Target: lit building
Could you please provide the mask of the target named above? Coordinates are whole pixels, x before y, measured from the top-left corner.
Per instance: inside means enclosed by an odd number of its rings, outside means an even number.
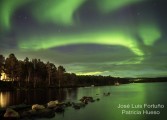
[[[2,72],[1,75],[0,80],[1,80],[5,81],[9,79],[9,78],[5,72]]]

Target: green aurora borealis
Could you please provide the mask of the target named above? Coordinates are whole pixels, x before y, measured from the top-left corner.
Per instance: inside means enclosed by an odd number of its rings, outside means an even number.
[[[125,77],[150,77],[167,76],[167,65],[166,60],[167,56],[166,43],[166,20],[165,10],[166,2],[159,0],[83,0],[9,0],[0,0],[0,54],[9,55],[9,53],[14,53],[20,59],[24,59],[25,57],[34,58],[39,58],[43,60],[53,62],[57,65],[63,65],[67,70],[67,72],[72,72],[85,75],[107,75]]]

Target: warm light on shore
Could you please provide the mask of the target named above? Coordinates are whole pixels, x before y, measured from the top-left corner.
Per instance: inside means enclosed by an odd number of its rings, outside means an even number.
[[[6,74],[4,72],[2,73],[1,74],[0,80],[5,81],[10,81]]]
[[[7,76],[6,75],[5,73],[1,73],[1,80],[5,80]]]

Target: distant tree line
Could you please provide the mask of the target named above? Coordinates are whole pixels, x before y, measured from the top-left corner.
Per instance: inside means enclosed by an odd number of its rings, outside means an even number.
[[[133,83],[142,83],[155,82],[167,82],[167,77],[156,77],[154,78],[138,78],[137,80],[134,78],[130,79],[129,81]]]
[[[12,53],[6,58],[2,55],[0,55],[0,73],[4,72],[9,78],[11,83],[9,84],[16,87],[36,88],[39,87],[71,87],[80,86],[99,85],[108,85],[113,84],[117,81],[123,83],[127,83],[130,81],[126,79],[116,78],[108,76],[83,76],[79,75],[79,76],[74,73],[67,73],[64,67],[62,66],[60,66],[56,67],[53,63],[47,62],[45,63],[39,59],[35,59],[37,58],[31,60],[27,57],[22,61],[23,60],[18,60],[16,56]]]
[[[103,76],[99,75],[100,76],[86,75],[80,75],[78,76],[77,77],[77,84],[80,86],[84,85],[85,86],[93,85],[97,86],[112,85],[113,85],[118,82],[119,83],[124,84],[129,83],[129,79],[116,77],[107,76]]]

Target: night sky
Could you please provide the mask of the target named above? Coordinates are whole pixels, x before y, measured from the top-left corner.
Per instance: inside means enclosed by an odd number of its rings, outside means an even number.
[[[55,63],[56,66],[61,65],[65,67],[67,72],[73,72],[82,75],[109,75],[119,77],[162,77],[167,76],[167,2],[164,0],[0,0],[0,54],[2,54],[6,57],[11,53],[15,54],[17,58],[22,60],[26,57],[33,58],[39,58],[45,62],[49,61]]]

